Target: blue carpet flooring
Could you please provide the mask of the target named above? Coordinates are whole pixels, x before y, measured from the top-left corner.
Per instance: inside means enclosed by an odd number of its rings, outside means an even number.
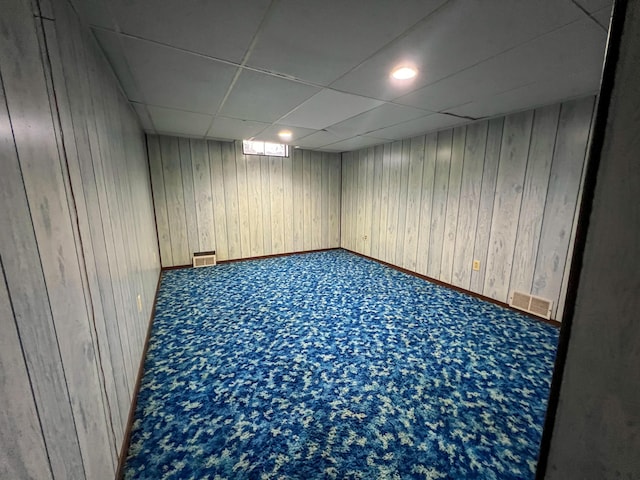
[[[342,250],[219,265],[213,268],[164,271],[125,469],[125,479],[333,479],[533,479],[558,335],[558,329],[513,312],[402,273]]]

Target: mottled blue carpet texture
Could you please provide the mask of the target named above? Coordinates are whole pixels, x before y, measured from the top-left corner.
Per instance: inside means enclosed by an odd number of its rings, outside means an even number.
[[[211,268],[175,270],[163,272],[156,314],[137,405],[125,471],[125,479],[438,479],[533,479],[558,336],[558,329],[486,302],[418,279],[345,251],[337,250],[220,265]]]

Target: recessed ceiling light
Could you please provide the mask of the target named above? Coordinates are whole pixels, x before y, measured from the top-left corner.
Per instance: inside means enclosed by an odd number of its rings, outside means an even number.
[[[417,75],[417,71],[415,68],[407,66],[398,67],[391,72],[391,76],[396,79],[401,80],[407,80],[413,78]]]
[[[281,130],[281,131],[277,133],[281,140],[286,141],[291,140],[292,136],[292,132],[288,130]]]

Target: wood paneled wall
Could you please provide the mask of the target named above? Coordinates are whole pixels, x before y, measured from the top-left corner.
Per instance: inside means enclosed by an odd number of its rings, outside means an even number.
[[[513,290],[528,292],[554,301],[554,317],[559,318],[562,311],[583,168],[590,129],[594,98],[589,97],[379,146],[343,154],[342,175],[342,247],[361,253],[505,303]],[[481,263],[478,272],[472,269],[474,259]]]
[[[41,7],[28,0],[4,1],[0,18],[0,233],[0,376],[0,478],[71,479],[105,479],[114,477],[159,272],[151,191],[143,133],[111,70],[88,29],[83,28],[67,0],[43,1]]]
[[[193,252],[216,250],[218,260],[235,259],[336,247],[340,246],[341,161],[339,154],[294,150],[289,158],[243,155],[240,142],[219,142],[164,136],[148,135],[147,139],[161,258],[163,267],[190,264]]]

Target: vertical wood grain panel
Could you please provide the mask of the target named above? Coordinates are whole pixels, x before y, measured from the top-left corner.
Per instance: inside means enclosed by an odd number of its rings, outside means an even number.
[[[214,249],[215,245],[215,227],[213,217],[213,208],[211,182],[211,175],[206,141],[190,139],[192,159],[194,189],[199,251],[210,251]]]
[[[533,289],[534,294],[554,301],[554,314],[558,303],[566,257],[569,247],[571,227],[575,212],[591,120],[593,105],[593,97],[567,102],[562,105],[558,126],[558,133],[551,171],[534,276]]]
[[[135,178],[134,167],[138,159],[128,150],[125,128],[126,119],[123,111],[120,94],[113,85],[104,81],[109,78],[103,69],[97,69],[95,63],[86,60],[96,57],[87,51],[84,59],[81,53],[83,49],[79,48],[76,63],[83,66],[77,71],[86,71],[88,76],[81,76],[80,83],[90,87],[80,95],[86,98],[87,110],[80,118],[88,130],[91,147],[91,162],[102,163],[103,172],[105,163],[101,154],[111,155],[112,168],[110,174],[115,181],[110,184],[113,208],[108,211],[118,210],[117,220],[112,218],[112,226],[116,223],[116,244],[114,249],[118,273],[116,288],[122,303],[119,330],[127,331],[128,336],[125,341],[120,331],[112,338],[115,347],[118,337],[123,346],[127,344],[131,367],[131,374],[121,380],[128,380],[128,392],[132,392],[137,360],[141,354],[143,334],[136,304],[136,295],[143,292],[137,267],[140,263],[139,242],[143,234],[133,202],[130,182]],[[110,366],[108,344],[104,339],[105,326],[97,291],[95,295],[88,294],[88,301],[93,311],[93,322],[96,333],[94,337],[99,365],[98,374],[104,379],[107,396],[105,404],[111,432],[115,436],[112,457],[117,463],[117,454],[127,416],[128,404],[123,404],[122,423],[117,419],[117,409],[109,391],[112,387],[109,377],[115,372],[121,373]],[[81,241],[84,257],[94,257],[89,239],[85,237]],[[93,37],[85,31],[84,40],[78,37],[75,41],[76,45],[92,45]],[[76,183],[73,193],[68,194],[75,199],[76,208],[83,203],[78,201],[80,189]],[[109,149],[93,148],[97,144],[102,144],[108,138]],[[89,164],[89,158],[83,156],[81,165]],[[76,17],[67,4],[70,17]],[[65,30],[64,25],[59,23],[60,31]],[[82,216],[79,215],[80,225],[82,229]],[[67,29],[80,32],[80,28]],[[67,161],[68,165],[73,165],[73,161]],[[88,273],[94,268],[87,268]]]
[[[311,166],[313,152],[309,151],[304,151],[302,154],[302,169],[303,191],[303,203],[304,207],[303,216],[303,250],[312,250],[312,237],[313,233],[312,228],[312,207],[311,174],[312,169]]]
[[[497,179],[490,238],[485,281],[484,294],[504,302],[508,299],[509,276],[511,271],[517,231],[517,221],[520,210],[526,164],[530,140],[533,117],[533,111],[528,111],[522,113],[506,116]]]
[[[179,138],[179,147],[181,174],[183,185],[183,192],[185,215],[189,258],[195,252],[199,251],[199,237],[196,213],[197,213],[195,198],[193,178],[192,155],[189,139],[183,138]]]
[[[358,251],[360,238],[358,227],[358,199],[359,191],[358,187],[359,177],[359,157],[357,151],[352,157],[350,164],[351,174],[351,183],[353,190],[350,199],[350,205],[349,210],[351,213],[351,243],[353,251]]]
[[[365,237],[365,213],[366,191],[366,158],[367,154],[366,150],[360,150],[357,155],[357,159],[354,157],[354,180],[355,188],[354,192],[355,196],[356,231],[355,239],[356,243],[355,252],[364,253]]]
[[[144,203],[136,198],[136,192],[146,183],[148,176],[148,169],[140,169],[140,158],[139,153],[144,151],[139,144],[144,137],[138,129],[138,123],[130,124],[132,112],[129,106],[121,102],[121,93],[115,88],[111,88],[113,103],[119,106],[120,129],[119,134],[123,151],[121,167],[121,171],[127,171],[126,181],[122,182],[125,212],[123,216],[128,229],[135,234],[127,236],[126,277],[122,283],[124,288],[128,291],[131,304],[131,313],[127,320],[133,326],[137,333],[137,340],[133,362],[141,358],[144,344],[147,324],[149,318],[145,306],[151,304],[154,294],[144,295],[149,285],[145,285],[145,277],[142,271],[142,265],[145,260],[148,247],[143,246],[151,244],[148,217],[145,213],[151,213],[151,209],[144,211]],[[115,461],[117,466],[120,441],[116,441]],[[140,299],[140,309],[138,309],[138,295]],[[120,438],[120,432],[116,431],[116,435]],[[128,415],[123,411],[124,416]]]
[[[441,270],[442,256],[444,240],[449,176],[450,170],[453,134],[452,130],[446,130],[438,133],[437,142],[436,161],[433,194],[432,205],[431,227],[429,253],[427,275],[433,278],[439,279]]]
[[[2,408],[0,415],[0,473],[0,478],[12,479],[52,479],[52,474],[27,370],[4,277],[4,269],[0,262],[0,327],[2,331],[0,338],[0,370],[2,377],[0,384],[0,404]],[[3,104],[5,98],[0,97]]]
[[[329,169],[329,182],[330,186],[329,193],[329,242],[328,247],[332,248],[339,247],[341,243],[341,221],[342,185],[341,177],[342,167],[342,163],[340,154],[334,154],[331,159]]]
[[[400,196],[401,177],[402,161],[401,157],[402,153],[402,142],[398,141],[391,144],[389,168],[389,204],[387,216],[387,228],[386,261],[393,264],[397,264],[396,254],[398,231],[398,216]]]
[[[106,241],[109,266],[101,268],[100,282],[105,291],[103,305],[114,295],[117,318],[117,330],[125,357],[125,366],[130,365],[131,374],[126,375],[128,392],[132,391],[141,352],[144,335],[144,326],[149,314],[157,280],[158,269],[152,267],[157,261],[157,255],[147,246],[155,244],[155,225],[150,197],[146,198],[150,191],[147,165],[142,133],[129,105],[122,96],[113,73],[96,44],[93,35],[85,28],[84,41],[78,40],[77,44],[92,45],[92,52],[87,53],[85,59],[93,59],[88,68],[84,65],[77,70],[91,72],[91,80],[80,79],[81,84],[92,84],[93,115],[86,115],[84,120],[88,127],[92,145],[94,141],[94,117],[97,130],[95,138],[100,145],[99,155],[91,155],[95,171],[102,173],[99,183],[99,195],[103,229],[110,240]],[[124,428],[130,401],[126,401],[121,411],[123,418],[122,425],[114,425],[117,437],[121,438],[120,427]],[[136,294],[140,294],[143,308],[141,313],[136,307]],[[67,3],[56,1],[56,5],[65,4],[70,17],[75,15]],[[61,33],[73,30],[58,22]],[[115,364],[112,370],[122,375],[121,369]],[[69,60],[65,66],[65,71],[76,62]],[[107,324],[107,330],[114,328],[110,320]],[[105,311],[106,318],[113,318],[109,311]],[[109,370],[103,361],[102,369]],[[77,127],[74,132],[77,140],[78,134]],[[57,14],[58,20],[64,16]],[[68,131],[65,138],[70,136]]]
[[[239,222],[241,249],[241,257],[246,258],[251,256],[251,222],[248,197],[247,170],[247,162],[246,157],[242,152],[242,146],[241,142],[234,142],[234,148],[236,164],[237,176],[238,206],[239,212]]]
[[[221,142],[207,141],[211,176],[211,182],[213,194],[213,208],[216,240],[215,244],[217,255],[220,260],[224,260],[229,259],[229,252],[227,230],[225,190],[223,179],[222,147]],[[173,265],[179,265],[177,262]]]
[[[154,204],[161,261],[163,267],[171,266],[176,264],[173,259],[166,198],[161,154],[160,149],[159,137],[154,135],[147,136],[148,146],[148,152]]]
[[[321,184],[322,160],[322,154],[319,152],[312,152],[310,165],[311,169],[310,179],[311,195],[311,226],[312,230],[311,249],[317,249],[321,248],[322,242],[322,221],[321,216],[322,212],[321,203],[321,197],[322,193]]]
[[[342,153],[341,171],[342,185],[341,206],[340,204],[341,212],[341,231],[340,244],[341,248],[350,249],[349,234],[349,230],[350,221],[348,221],[347,214],[348,196],[351,192],[351,188],[349,184],[349,172],[347,166],[347,162],[349,157],[348,152]]]
[[[0,255],[7,280],[16,323],[19,331],[26,362],[34,389],[34,397],[40,413],[43,432],[54,476],[58,478],[84,478],[84,472],[59,350],[51,311],[46,294],[46,288],[25,190],[11,131],[11,127],[4,96],[0,95],[0,203],[11,208],[0,208]],[[4,429],[0,433],[4,437]]]
[[[488,129],[480,198],[475,245],[473,259],[480,261],[480,270],[472,271],[470,288],[471,292],[482,294],[484,290],[484,283],[486,268],[486,261],[488,253],[491,223],[493,212],[498,167],[504,122],[504,117],[489,121]]]
[[[292,169],[293,173],[293,196],[294,200],[293,211],[293,219],[294,251],[300,251],[304,250],[304,171],[303,152],[297,148],[293,153]]]
[[[345,153],[344,166],[345,164],[345,178],[344,182],[345,188],[345,195],[343,201],[343,214],[345,221],[345,232],[344,232],[346,248],[356,251],[356,246],[355,241],[357,226],[357,219],[354,207],[354,198],[357,194],[357,189],[355,183],[355,169],[358,157],[354,157],[352,151]]]
[[[178,265],[185,265],[189,263],[187,230],[181,169],[178,142],[178,137],[160,136],[160,147],[162,160],[163,174],[169,224],[173,262]]]
[[[509,293],[515,290],[530,294],[533,281],[533,277],[544,210],[547,194],[551,164],[555,143],[560,105],[553,105],[535,111],[527,168],[523,190],[523,195],[512,267]]]
[[[129,342],[120,335],[116,309],[111,281],[99,272],[110,272],[98,187],[95,164],[101,164],[105,150],[100,141],[104,103],[89,88],[96,81],[98,67],[88,51],[85,56],[82,47],[86,42],[78,37],[79,29],[77,25],[64,23],[63,19],[70,20],[72,16],[61,16],[59,26],[69,32],[69,36],[58,39],[56,29],[52,22],[44,22],[44,33],[52,46],[59,44],[63,53],[65,67],[57,49],[49,48],[52,69],[51,73],[52,87],[55,83],[56,103],[59,107],[60,126],[66,133],[64,137],[64,151],[60,148],[61,155],[66,152],[67,163],[62,163],[64,175],[66,188],[74,191],[67,198],[73,198],[75,205],[70,203],[70,209],[76,208],[78,229],[74,229],[75,241],[82,244],[85,258],[94,260],[82,262],[84,286],[88,291],[93,311],[95,330],[94,342],[99,345],[101,379],[110,412],[114,446],[114,453],[123,436],[123,431],[130,402],[130,389],[127,381],[135,374],[132,364],[123,352],[130,352]],[[69,90],[75,92],[70,103],[67,93],[67,84]],[[78,70],[76,65],[86,65]],[[108,212],[108,206],[103,204],[103,208]]]
[[[127,164],[120,135],[114,133],[119,131],[121,124],[120,110],[115,99],[116,92],[106,89],[107,95],[103,90],[104,100],[104,123],[107,134],[113,135],[108,143],[107,150],[110,160],[102,163],[103,170],[105,174],[107,195],[110,206],[112,231],[115,245],[115,277],[114,287],[118,294],[122,315],[126,320],[122,323],[121,336],[126,335],[133,370],[141,352],[142,334],[139,328],[139,322],[132,321],[137,315],[135,292],[128,286],[128,280],[132,274],[133,256],[130,249],[135,237],[129,234],[132,229],[129,214],[131,205],[128,200],[127,183],[129,172],[124,173],[127,169]],[[133,390],[135,380],[131,378],[130,390]],[[181,182],[176,185],[176,189],[181,189]],[[182,192],[176,191],[176,195],[182,196]],[[180,168],[178,159],[177,168]]]
[[[349,205],[348,210],[350,213],[350,222],[351,227],[350,242],[351,247],[354,251],[358,251],[358,243],[359,239],[358,234],[357,212],[358,204],[358,172],[359,158],[356,154],[352,156],[349,164],[350,176],[351,180],[350,184],[351,193],[349,197]]]
[[[269,157],[270,179],[270,188],[271,216],[272,250],[273,253],[284,253],[284,223],[283,200],[282,158],[276,157]]]
[[[227,228],[228,250],[229,259],[241,258],[240,228],[240,224],[238,200],[238,187],[235,154],[235,146],[233,142],[223,142],[221,146],[224,190],[225,195],[226,219]]]
[[[457,230],[454,255],[452,284],[465,289],[469,289],[471,277],[473,257],[473,248],[475,241],[482,180],[482,175],[487,135],[488,121],[472,124],[467,127],[465,146],[463,172],[462,176]]]
[[[374,149],[369,147],[366,151],[365,169],[362,173],[366,179],[365,188],[364,220],[363,237],[363,253],[369,257],[371,254],[372,218],[373,196],[374,172]]]
[[[437,151],[437,134],[429,134],[425,138],[423,169],[421,183],[421,196],[417,254],[416,271],[421,274],[426,275],[428,271],[428,262],[430,249],[431,218],[436,159]]]
[[[408,185],[410,153],[410,140],[406,139],[402,141],[401,160],[399,196],[398,211],[398,220],[396,246],[396,262],[401,266],[403,266],[406,229],[406,218],[408,191]]]
[[[321,245],[329,245],[329,201],[330,187],[329,183],[330,173],[330,155],[326,153],[322,153],[321,166],[321,213],[320,217],[321,221]]]
[[[388,254],[388,236],[387,238],[388,230],[389,207],[390,191],[390,182],[391,144],[385,144],[383,147],[382,174],[381,193],[380,226],[380,232],[379,259],[387,262]]]
[[[246,156],[248,193],[248,205],[251,218],[249,227],[250,233],[251,257],[264,255],[264,249],[262,205],[262,182],[260,165],[261,163],[260,157],[252,155]]]
[[[410,139],[408,189],[405,228],[405,243],[404,250],[403,267],[412,271],[416,271],[417,267],[417,259],[418,237],[420,229],[420,211],[422,195],[422,182],[424,163],[425,136],[421,136]]]
[[[293,187],[293,166],[292,162],[294,154],[290,153],[290,156],[282,159],[283,171],[282,169],[283,185],[283,204],[284,226],[284,252],[294,252],[293,217],[294,204]]]
[[[269,164],[268,157],[260,156],[261,185],[260,187],[262,207],[263,242],[264,250],[266,252],[271,252],[273,247],[272,242],[272,222],[271,209],[270,194],[271,190],[269,172]]]
[[[458,127],[453,130],[453,134],[451,158],[447,196],[447,202],[445,222],[444,240],[442,252],[440,280],[451,284],[457,227],[462,173],[463,168],[466,131],[466,127]]]
[[[379,145],[374,148],[373,196],[372,209],[371,242],[371,256],[376,259],[380,259],[380,244],[381,222],[381,207],[383,158],[383,151],[384,147]]]

